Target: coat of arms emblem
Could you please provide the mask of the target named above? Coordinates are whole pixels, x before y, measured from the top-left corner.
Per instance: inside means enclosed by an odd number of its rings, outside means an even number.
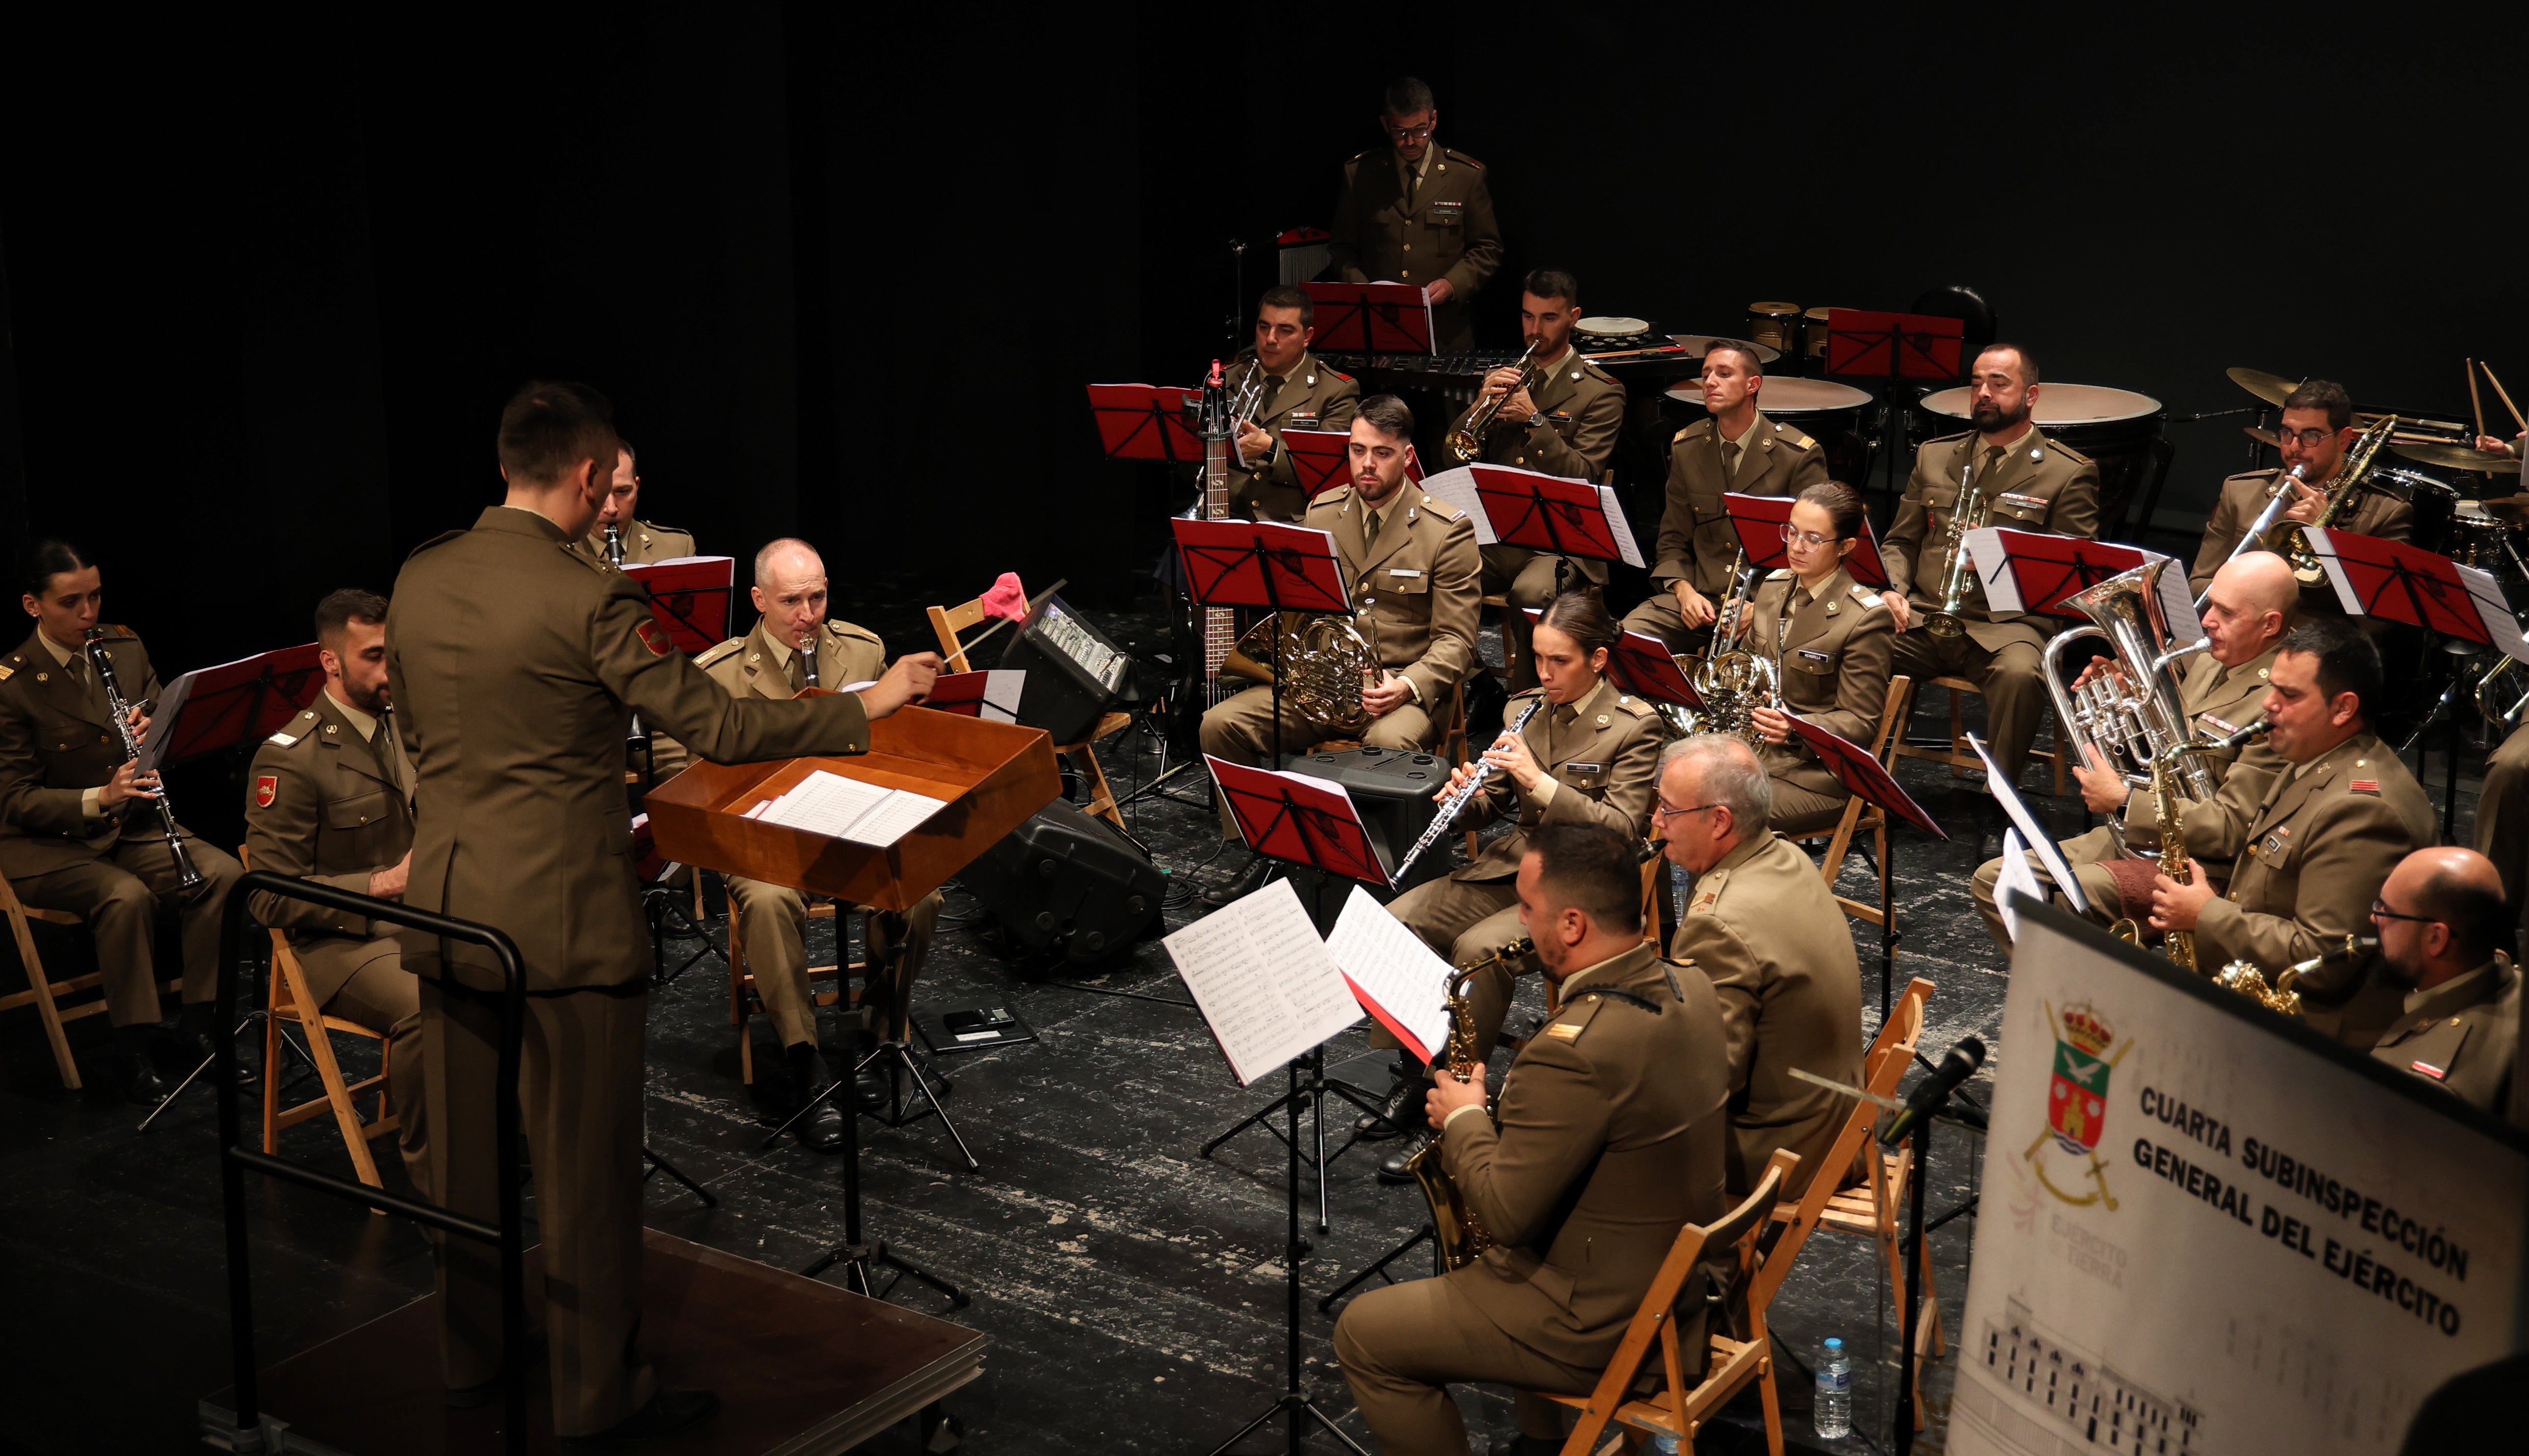
[[[2056,1197],[2075,1207],[2096,1203],[2113,1212],[2118,1204],[2107,1188],[2104,1164],[2094,1153],[2104,1129],[2110,1079],[2115,1066],[2131,1045],[2130,1038],[2118,1047],[2112,1027],[2089,1001],[2070,1005],[2059,1017],[2048,1002],[2047,1013],[2057,1041],[2049,1084],[2047,1127],[2022,1155],[2043,1186]],[[2045,1159],[2049,1144],[2077,1163],[2090,1185],[2086,1193],[2068,1192],[2050,1177]]]

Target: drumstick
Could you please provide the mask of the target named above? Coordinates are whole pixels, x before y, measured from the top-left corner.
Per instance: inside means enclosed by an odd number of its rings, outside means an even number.
[[[2486,434],[2481,400],[2476,371],[2476,361],[2471,358],[2467,360],[2467,373],[2477,435],[2481,437]]]
[[[2529,430],[2529,419],[2524,419],[2518,409],[2490,366],[2480,362],[2479,367],[2484,370],[2487,380],[2493,385],[2505,407],[2511,414],[2517,427],[2524,430]]]

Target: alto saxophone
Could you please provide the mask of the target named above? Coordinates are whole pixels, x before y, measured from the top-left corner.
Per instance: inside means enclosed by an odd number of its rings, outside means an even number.
[[[2176,763],[2187,753],[2203,751],[2201,744],[2177,744],[2152,756],[2150,787],[2161,849],[2159,862],[2161,873],[2179,886],[2192,883],[2192,876],[2177,790]],[[2192,930],[2170,929],[2164,932],[2163,951],[2174,964],[2191,972],[2198,968]],[[2112,934],[2134,944],[2140,943],[2141,927],[2130,917],[2121,917],[2111,927]]]
[[[1407,1160],[1407,1169],[1429,1204],[1439,1258],[1445,1271],[1467,1267],[1492,1246],[1492,1241],[1441,1163],[1441,1135],[1436,1135]],[[1534,940],[1524,937],[1497,949],[1489,955],[1452,973],[1446,993],[1450,1027],[1447,1052],[1447,1072],[1463,1084],[1478,1079],[1482,1072],[1476,1062],[1472,1006],[1464,992],[1474,977],[1496,964],[1527,955],[1534,949]]]

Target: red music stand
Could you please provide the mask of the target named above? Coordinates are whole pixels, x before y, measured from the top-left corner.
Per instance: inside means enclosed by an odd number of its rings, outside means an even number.
[[[1652,701],[1675,704],[1701,714],[1707,706],[1665,644],[1648,634],[1625,630],[1609,658],[1608,674],[1624,690]]]
[[[2347,613],[2389,619],[2478,644],[2496,646],[2508,655],[2529,662],[2529,648],[2497,581],[2488,573],[2413,546],[2343,530],[2303,528]]]
[[[1497,543],[1563,556],[1643,565],[1636,542],[1611,490],[1588,482],[1512,467],[1479,464],[1466,466]]]
[[[1898,383],[1908,380],[1954,381],[1959,378],[1964,324],[1957,318],[1832,308],[1829,314],[1825,374],[1866,376]]]
[[[1156,387],[1143,384],[1091,384],[1086,387],[1103,452],[1111,458],[1160,461],[1168,463],[1199,463],[1203,458],[1203,443],[1183,417],[1196,392],[1176,387]]]
[[[1403,283],[1310,282],[1301,285],[1313,300],[1316,319],[1313,347],[1320,351],[1368,354],[1431,354],[1434,335],[1428,298],[1422,287]]]
[[[1326,488],[1351,483],[1348,456],[1349,432],[1285,429],[1280,438],[1308,498],[1313,499]],[[1407,460],[1407,481],[1420,487],[1426,477],[1418,455],[1409,453]]]
[[[1392,883],[1346,789],[1341,784],[1307,776],[1241,766],[1206,754],[1206,761],[1246,843],[1254,852],[1390,890]]]
[[[142,746],[143,772],[242,743],[252,743],[276,731],[311,702],[325,680],[317,644],[312,642],[181,674],[159,694]]]
[[[1946,840],[1946,833],[1897,782],[1883,764],[1865,748],[1795,715],[1786,714],[1798,737],[1816,754],[1822,765],[1856,796]]]
[[[2191,642],[2202,636],[2201,620],[2178,564],[2160,554],[2112,543],[1999,527],[1983,527],[1965,533],[1965,544],[1992,610],[2030,612],[2070,617],[2077,611],[2064,606],[2070,596],[2156,561],[2172,563],[2160,575],[2158,594],[2171,645]]]
[[[1789,566],[1787,545],[1779,531],[1788,521],[1797,498],[1754,496],[1732,492],[1724,494],[1725,510],[1751,566],[1767,571]],[[1859,584],[1875,589],[1890,585],[1873,529],[1865,513],[1860,520],[1860,533],[1854,550],[1845,557],[1842,566]]]
[[[649,595],[653,616],[678,649],[690,655],[707,650],[727,637],[734,564],[728,557],[698,557],[674,561],[622,566],[623,574],[640,584]]]
[[[1330,531],[1271,522],[1173,517],[1171,522],[1190,598],[1202,608],[1247,608],[1351,614],[1350,596]],[[1272,645],[1272,763],[1280,764],[1281,631],[1268,632]]]

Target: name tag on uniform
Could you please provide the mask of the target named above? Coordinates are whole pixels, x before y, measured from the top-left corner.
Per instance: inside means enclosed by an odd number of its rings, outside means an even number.
[[[1398,577],[1421,577],[1424,573],[1420,568],[1388,568],[1387,574]]]
[[[2049,504],[2046,499],[2019,493],[2004,492],[1998,498],[2002,504],[2027,509],[2045,509]]]
[[[1563,766],[1565,773],[1576,775],[1592,775],[1604,772],[1604,766],[1596,763],[1570,762]]]
[[[1435,200],[1429,204],[1428,219],[1433,226],[1454,227],[1463,225],[1465,203],[1458,200]]]
[[[1831,660],[1830,654],[1822,651],[1801,649],[1798,654],[1803,660],[1823,664]]]
[[[2197,720],[2200,725],[2208,726],[2215,730],[2215,736],[2227,736],[2236,731],[2236,726],[2209,712],[2197,714]]]
[[[1313,431],[1318,429],[1320,416],[1314,412],[1304,412],[1294,411],[1287,418],[1287,427]]]

